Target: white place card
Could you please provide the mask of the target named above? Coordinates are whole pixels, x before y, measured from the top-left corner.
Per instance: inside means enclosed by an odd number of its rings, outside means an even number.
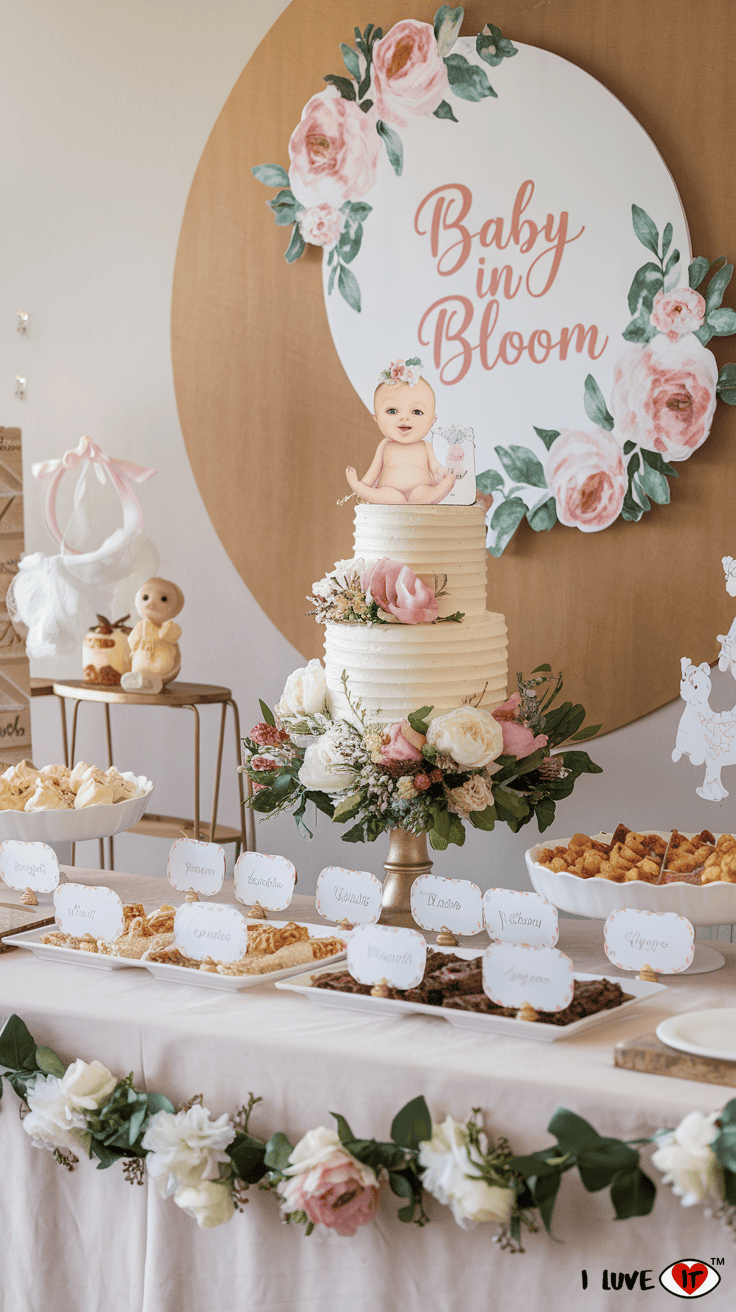
[[[42,842],[24,842],[17,840],[6,840],[0,843],[0,877],[8,887],[17,890],[30,888],[37,892],[50,893],[59,885],[60,871],[57,855],[50,846]]]
[[[490,945],[484,953],[482,963],[483,990],[496,1005],[518,1008],[526,1001],[536,1010],[549,1012],[563,1010],[572,1001],[574,981],[572,960],[555,947],[535,947],[526,945],[497,942]]]
[[[290,861],[279,855],[248,851],[242,853],[235,864],[234,873],[235,896],[237,900],[249,906],[257,901],[265,910],[283,910],[291,904],[296,878],[296,869]]]
[[[609,914],[604,926],[604,947],[609,960],[623,970],[639,971],[647,964],[657,973],[676,974],[686,969],[692,962],[694,955],[694,928],[689,920],[673,912],[659,913],[631,908],[623,908]]]
[[[212,896],[220,890],[223,884],[225,873],[225,853],[223,847],[218,844],[186,838],[182,838],[173,843],[169,852],[167,871],[167,876],[171,886],[179,891],[187,892],[191,889],[206,896]]]
[[[208,902],[198,902],[181,905],[176,912],[174,923],[175,942],[186,955],[198,960],[210,957],[217,961],[227,962],[241,959],[246,954],[248,937],[247,920],[237,908]]]
[[[354,924],[369,924],[378,921],[382,908],[382,884],[372,873],[335,866],[323,868],[318,878],[316,888],[316,909],[323,918],[334,922],[345,918]]]
[[[450,878],[429,874],[425,874],[418,877],[411,886],[411,912],[414,920],[427,931],[440,931],[445,927],[453,933],[464,935],[475,935],[483,929],[483,904],[479,887],[470,881]]]
[[[54,893],[55,918],[62,932],[81,937],[88,933],[99,940],[114,941],[123,932],[124,924],[123,904],[117,893],[105,886],[88,886],[70,882],[58,886]]]
[[[357,928],[348,939],[347,962],[349,973],[360,983],[374,985],[384,979],[395,988],[403,990],[417,986],[423,977],[426,960],[427,945],[422,935],[412,929],[373,925],[364,925]]]
[[[548,901],[537,893],[501,888],[490,888],[483,895],[483,915],[486,930],[492,939],[513,943],[521,943],[537,947],[545,946],[554,947],[559,937],[559,930],[557,909]]]

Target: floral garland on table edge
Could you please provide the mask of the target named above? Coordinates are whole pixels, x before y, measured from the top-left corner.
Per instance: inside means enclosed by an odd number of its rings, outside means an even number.
[[[563,685],[561,677],[551,676],[549,665],[538,666],[528,681],[517,675],[518,691],[492,712],[467,704],[428,720],[433,708],[426,706],[391,724],[367,722],[359,700],[351,700],[346,672],[342,678],[345,695],[356,722],[333,718],[328,708],[325,670],[316,658],[290,675],[274,713],[261,701],[263,719],[244,740],[244,769],[255,790],[246,805],[265,816],[291,811],[299,828],[312,837],[304,819],[308,801],[337,823],[356,821],[342,837],[347,842],[372,841],[389,828],[401,827],[413,833],[427,833],[433,850],[465,843],[464,823],[489,832],[500,821],[516,832],[535,816],[541,832],[554,822],[556,802],[570,795],[580,774],[602,772],[584,751],[551,752],[565,741],[582,742],[598,732],[600,725],[583,728],[585,709],[568,701],[551,708]],[[350,584],[353,562],[342,562],[344,579]]]
[[[451,1209],[456,1223],[465,1230],[487,1222],[500,1226],[492,1240],[510,1251],[522,1251],[522,1229],[537,1233],[540,1219],[548,1234],[562,1174],[576,1167],[587,1192],[608,1188],[617,1220],[651,1213],[657,1188],[641,1168],[637,1145],[655,1144],[652,1160],[686,1207],[702,1202],[732,1229],[736,1224],[736,1098],[718,1114],[689,1113],[677,1128],[630,1142],[600,1135],[582,1116],[558,1107],[547,1128],[557,1141],[550,1147],[517,1157],[506,1139],[487,1135],[480,1109],[474,1108],[464,1123],[447,1116],[441,1124],[434,1123],[423,1096],[411,1100],[393,1117],[390,1142],[356,1138],[344,1116],[333,1112],[337,1132],[322,1126],[309,1130],[295,1146],[278,1129],[265,1142],[249,1132],[251,1111],[263,1100],[253,1095],[232,1119],[226,1112],[213,1121],[199,1094],[178,1111],[164,1094],[136,1090],[131,1075],[120,1080],[98,1061],[65,1063],[48,1047],[38,1046],[23,1021],[13,1014],[0,1032],[0,1098],[3,1074],[20,1099],[22,1124],[35,1146],[52,1151],[58,1163],[72,1172],[82,1152],[104,1169],[121,1161],[128,1182],[143,1184],[146,1171],[164,1198],[170,1198],[204,1229],[228,1222],[250,1200],[245,1196],[250,1184],[277,1195],[284,1221],[305,1224],[307,1235],[319,1224],[348,1237],[374,1219],[384,1183],[403,1202],[398,1218],[422,1226],[430,1220],[423,1205],[424,1192]]]

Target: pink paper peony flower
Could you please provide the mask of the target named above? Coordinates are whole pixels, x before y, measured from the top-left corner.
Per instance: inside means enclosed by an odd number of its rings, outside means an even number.
[[[374,1220],[378,1205],[379,1183],[375,1172],[345,1151],[336,1135],[323,1126],[308,1132],[293,1150],[284,1180],[278,1186],[284,1213],[303,1211],[311,1222],[335,1229],[339,1235],[352,1237],[358,1228]]]
[[[391,725],[388,731],[389,742],[383,744],[380,750],[381,760],[384,764],[396,761],[421,761],[423,757],[420,748],[407,738],[403,732],[404,722],[400,721]],[[422,742],[426,741],[423,735],[414,735],[421,738]]]
[[[412,115],[431,115],[449,93],[449,83],[447,69],[438,48],[433,28],[430,24],[408,19],[395,24],[373,47],[372,91],[377,118],[400,127],[407,127]]]
[[[330,249],[336,245],[344,226],[345,217],[339,210],[324,202],[318,205],[308,208],[301,213],[299,219],[299,226],[304,242]]]
[[[561,523],[588,532],[598,531],[607,527],[617,518],[622,508],[628,481],[620,445],[610,434],[601,429],[590,432],[567,429],[562,431],[549,450],[545,463],[545,474],[548,485],[555,498],[557,515]]]
[[[653,308],[650,317],[652,324],[671,341],[675,342],[688,333],[693,332],[703,324],[707,305],[701,294],[690,288],[679,288],[667,293],[659,292],[654,296]]]
[[[385,558],[364,570],[361,576],[361,586],[364,592],[370,591],[371,596],[380,608],[403,623],[410,624],[433,621],[437,618],[438,606],[433,592],[409,567],[398,562]]]
[[[301,119],[289,142],[290,167],[289,174],[291,189],[297,200],[309,209],[325,204],[339,208],[346,199],[356,199],[365,195],[374,185],[381,141],[376,129],[375,112],[363,113],[354,102],[344,100],[333,87],[312,96],[304,107]]]
[[[647,345],[636,346],[619,359],[615,366],[611,408],[622,441],[631,440],[646,449],[661,453],[666,460],[685,460],[707,439],[715,409],[718,369],[714,355],[692,335],[675,342],[660,334]]]

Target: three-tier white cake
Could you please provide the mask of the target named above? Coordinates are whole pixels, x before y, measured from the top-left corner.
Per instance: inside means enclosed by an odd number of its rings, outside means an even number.
[[[484,512],[480,506],[358,504],[355,513],[354,556],[367,562],[385,558],[405,564],[433,590],[446,577],[446,586],[438,602],[440,620],[430,624],[327,622],[325,640],[325,664],[329,705],[334,718],[356,720],[342,686],[345,671],[351,700],[359,699],[369,719],[391,723],[424,706],[433,706],[432,717],[468,702],[491,711],[506,698],[507,666],[507,632],[504,615],[486,611],[486,554]],[[463,612],[462,621],[440,622],[442,617]]]

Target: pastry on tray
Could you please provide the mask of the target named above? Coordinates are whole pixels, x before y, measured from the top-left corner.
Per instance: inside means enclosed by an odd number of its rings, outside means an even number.
[[[621,823],[608,843],[579,833],[572,836],[567,846],[546,847],[537,852],[535,863],[555,872],[570,873],[584,879],[598,877],[621,883],[636,880],[653,884],[680,882],[699,884],[717,881],[736,882],[736,840],[730,835],[723,835],[717,842],[713,834],[705,830],[691,839],[674,829],[668,839],[652,833],[637,833]]]
[[[50,764],[39,769],[25,759],[17,765],[8,767],[0,777],[0,810],[14,810],[30,812],[45,810],[71,810],[99,804],[111,805],[141,795],[141,790],[138,784],[126,778],[112,766],[104,771],[83,761],[77,763],[73,769],[61,764]]]

